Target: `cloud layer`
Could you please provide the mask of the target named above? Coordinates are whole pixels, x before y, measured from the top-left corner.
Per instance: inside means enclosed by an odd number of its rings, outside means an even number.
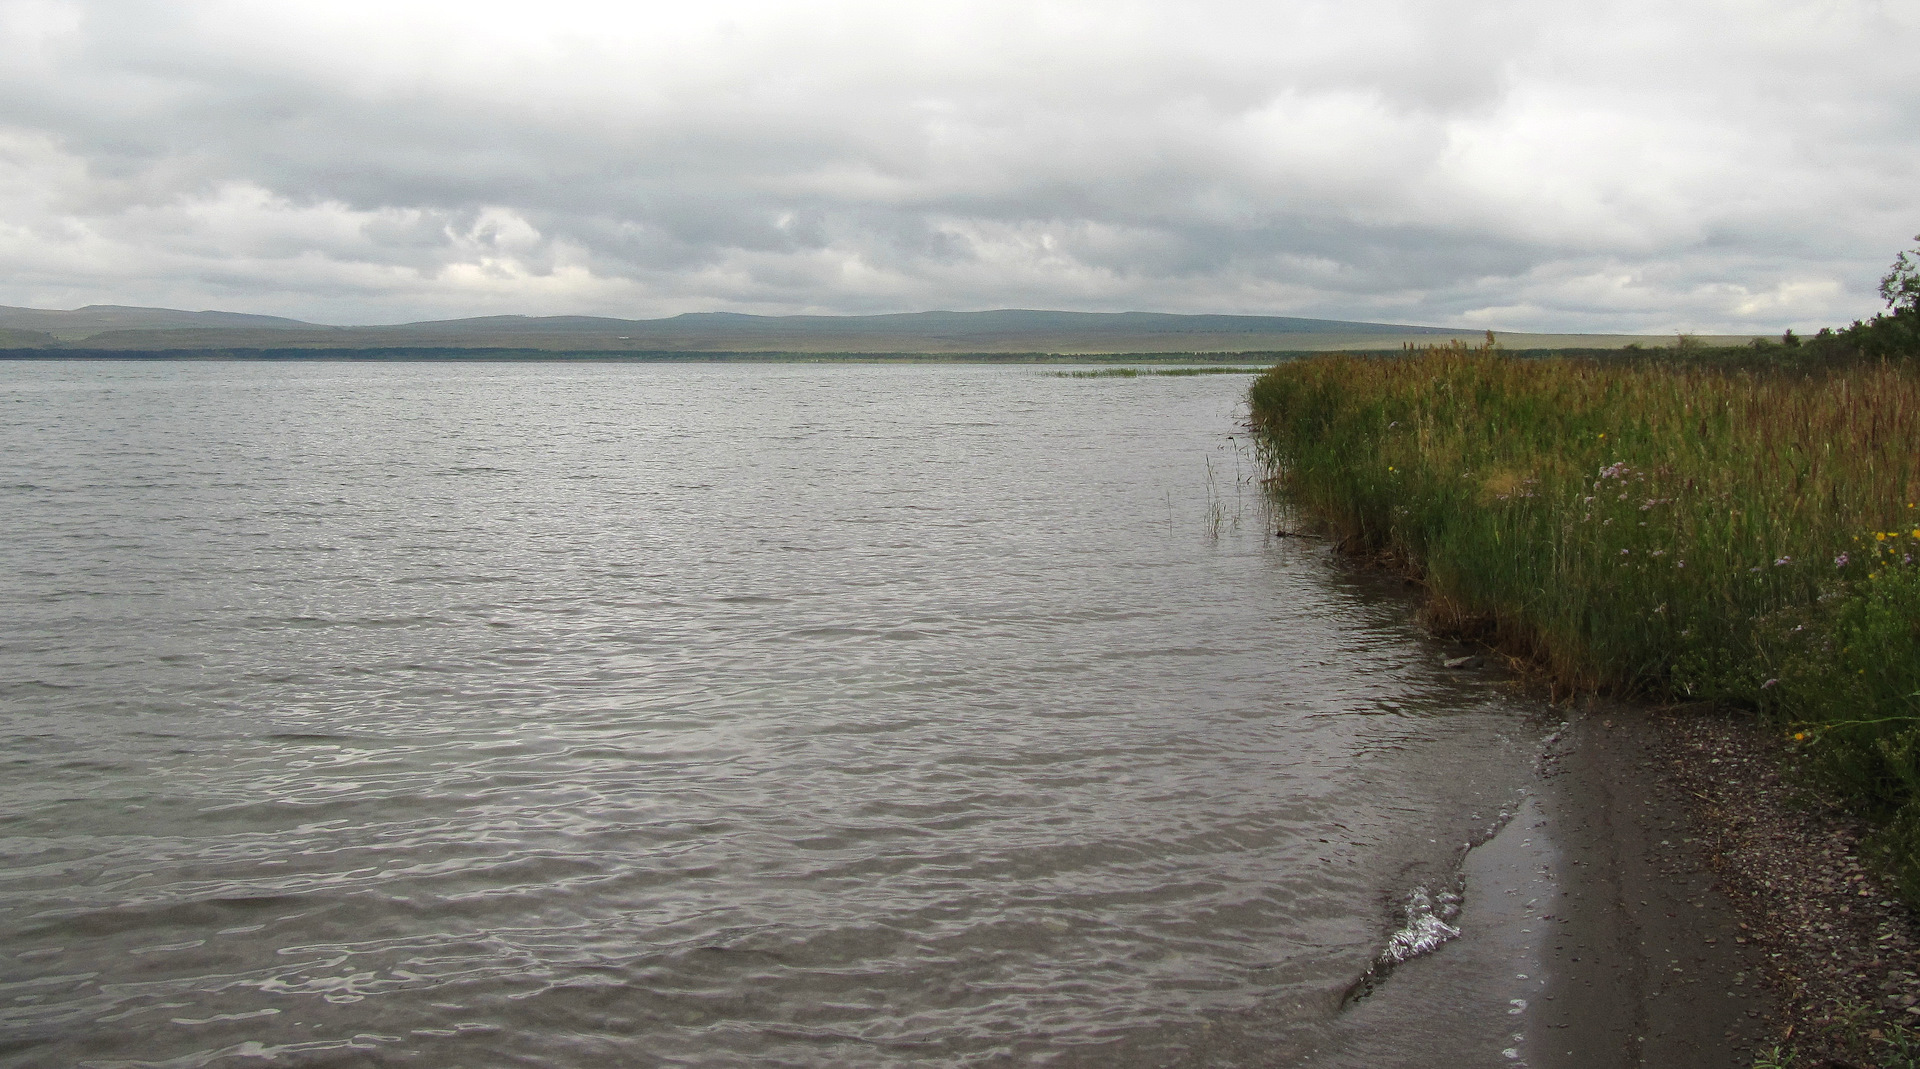
[[[1910,3],[1603,0],[1577,10],[1496,0],[1340,0],[1336,2],[706,2],[695,9],[587,3],[0,2],[0,303],[49,307],[99,302],[230,308],[347,323],[507,312],[657,316],[692,310],[863,312],[1006,306],[1291,314],[1524,330],[1775,330],[1843,321],[1875,311],[1874,280],[1920,225],[1920,14]]]

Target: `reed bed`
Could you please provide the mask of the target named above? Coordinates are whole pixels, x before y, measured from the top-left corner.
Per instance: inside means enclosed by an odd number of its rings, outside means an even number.
[[[1483,638],[1541,664],[1558,690],[1600,689],[1666,700],[1711,700],[1755,709],[1791,735],[1793,745],[1846,803],[1878,822],[1877,848],[1909,900],[1920,904],[1920,510],[1920,369],[1882,362],[1803,373],[1508,358],[1493,349],[1454,346],[1395,359],[1329,356],[1281,365],[1254,382],[1250,392],[1252,419],[1290,496],[1359,551],[1397,556],[1425,577],[1435,624]]]
[[[1086,371],[1054,372],[1055,377],[1080,379],[1117,377],[1132,378],[1143,376],[1180,377],[1232,374],[1259,374],[1265,371],[1265,366],[1208,366],[1202,367],[1149,368],[1117,367]]]

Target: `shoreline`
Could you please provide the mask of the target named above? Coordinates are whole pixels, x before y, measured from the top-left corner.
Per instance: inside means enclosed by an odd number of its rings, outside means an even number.
[[[1920,806],[1911,773],[1920,635],[1907,626],[1920,608],[1920,523],[1914,523],[1912,422],[1920,403],[1911,367],[1843,360],[1817,375],[1729,374],[1705,363],[1639,367],[1517,362],[1490,347],[1427,351],[1397,362],[1334,358],[1281,367],[1253,384],[1251,424],[1274,456],[1275,476],[1301,513],[1345,536],[1336,546],[1428,588],[1421,615],[1438,637],[1483,642],[1559,709],[1578,709],[1542,794],[1564,862],[1566,912],[1553,926],[1587,956],[1554,944],[1563,991],[1581,993],[1581,1011],[1539,1011],[1548,1026],[1588,1038],[1562,1047],[1563,1064],[1744,1064],[1755,1069],[1920,1066],[1920,1006],[1913,911],[1920,903]],[[1597,1052],[1631,1032],[1617,1056]]]
[[[1747,922],[1719,879],[1710,831],[1689,801],[1689,785],[1676,776],[1658,710],[1591,698],[1563,711],[1564,722],[1544,740],[1522,802],[1507,824],[1461,857],[1459,935],[1430,953],[1403,963],[1345,1014],[1344,1033],[1375,1036],[1318,1065],[1504,1065],[1527,1069],[1749,1069],[1776,1044],[1778,999],[1767,979],[1768,952],[1740,926]],[[1420,1006],[1441,1006],[1454,1018],[1477,1021],[1462,1035],[1430,1036],[1452,1049],[1420,1051],[1407,1046],[1403,1023]]]
[[[1530,661],[1428,626],[1431,639],[1466,670],[1496,672],[1564,712],[1564,724],[1545,741],[1524,805],[1504,827],[1462,857],[1460,876],[1465,891],[1458,937],[1400,966],[1352,1011],[1447,997],[1485,1003],[1525,994],[1508,1047],[1489,1063],[1537,1069],[1712,1069],[1913,1069],[1920,1064],[1920,921],[1859,852],[1869,825],[1797,778],[1785,738],[1754,715],[1705,704],[1674,706],[1588,694],[1558,699]],[[1415,577],[1409,562],[1380,553],[1356,553],[1329,545],[1353,567]],[[1394,1066],[1406,1051],[1372,1048],[1373,1064]]]
[[[1493,838],[1467,852],[1461,868],[1466,891],[1459,938],[1397,969],[1374,998],[1399,1003],[1482,986],[1521,988],[1516,979],[1533,981],[1500,1064],[1540,1069],[1905,1067],[1913,1060],[1887,1060],[1896,1031],[1920,1025],[1920,926],[1858,856],[1862,825],[1792,781],[1778,738],[1755,720],[1722,711],[1651,706],[1591,697],[1580,701],[1544,748],[1526,804]]]

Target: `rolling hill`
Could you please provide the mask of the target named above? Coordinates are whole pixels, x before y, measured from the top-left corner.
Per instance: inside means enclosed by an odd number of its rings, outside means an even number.
[[[367,351],[399,356],[413,350],[592,355],[752,354],[939,355],[1046,354],[1072,356],[1147,354],[1217,354],[1385,348],[1483,337],[1483,331],[1290,317],[1136,312],[1100,313],[1015,309],[968,312],[938,311],[861,316],[688,313],[661,319],[505,315],[378,326],[329,326],[280,317],[237,313],[96,305],[69,311],[0,307],[0,346],[41,353],[177,355],[234,354],[264,349],[286,354]],[[1618,346],[1635,339],[1624,336],[1502,335],[1507,344]]]

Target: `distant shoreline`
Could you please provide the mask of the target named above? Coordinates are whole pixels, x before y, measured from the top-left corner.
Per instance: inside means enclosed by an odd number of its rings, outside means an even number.
[[[1201,351],[1076,353],[1022,352],[909,352],[699,351],[665,350],[610,351],[598,350],[572,351],[506,347],[234,348],[100,349],[77,347],[0,348],[0,361],[119,361],[348,362],[619,363],[732,363],[973,364],[1041,365],[1048,364],[1193,364],[1261,366],[1331,354],[1326,350]],[[1613,347],[1507,349],[1507,355],[1522,358],[1558,356],[1618,357],[1624,350]],[[1335,350],[1345,356],[1393,356],[1404,352],[1398,348]]]
[[[928,359],[1037,361],[1056,358],[1251,359],[1319,351],[1396,352],[1411,346],[1474,344],[1490,337],[1489,327],[1446,327],[1264,315],[1004,309],[964,312],[936,311],[871,315],[756,315],[736,313],[690,313],[658,319],[504,315],[380,325],[334,326],[257,314],[103,305],[70,310],[0,307],[0,350],[59,352],[85,357],[116,352],[137,359],[165,352],[204,358],[291,359],[326,351],[348,359],[514,359]],[[1492,330],[1490,339],[1509,351],[1654,349],[1684,344],[1745,345],[1753,338],[1601,333],[1546,333]]]
[[[703,351],[564,351],[524,348],[465,348],[447,347],[162,349],[146,350],[73,348],[0,348],[0,360],[35,361],[82,360],[177,361],[516,362],[625,363],[726,363],[749,362],[786,363],[955,363],[1008,364],[1107,363],[1195,363],[1261,365],[1304,356],[1307,352],[1201,353],[1188,352],[1103,354],[1000,353]]]

